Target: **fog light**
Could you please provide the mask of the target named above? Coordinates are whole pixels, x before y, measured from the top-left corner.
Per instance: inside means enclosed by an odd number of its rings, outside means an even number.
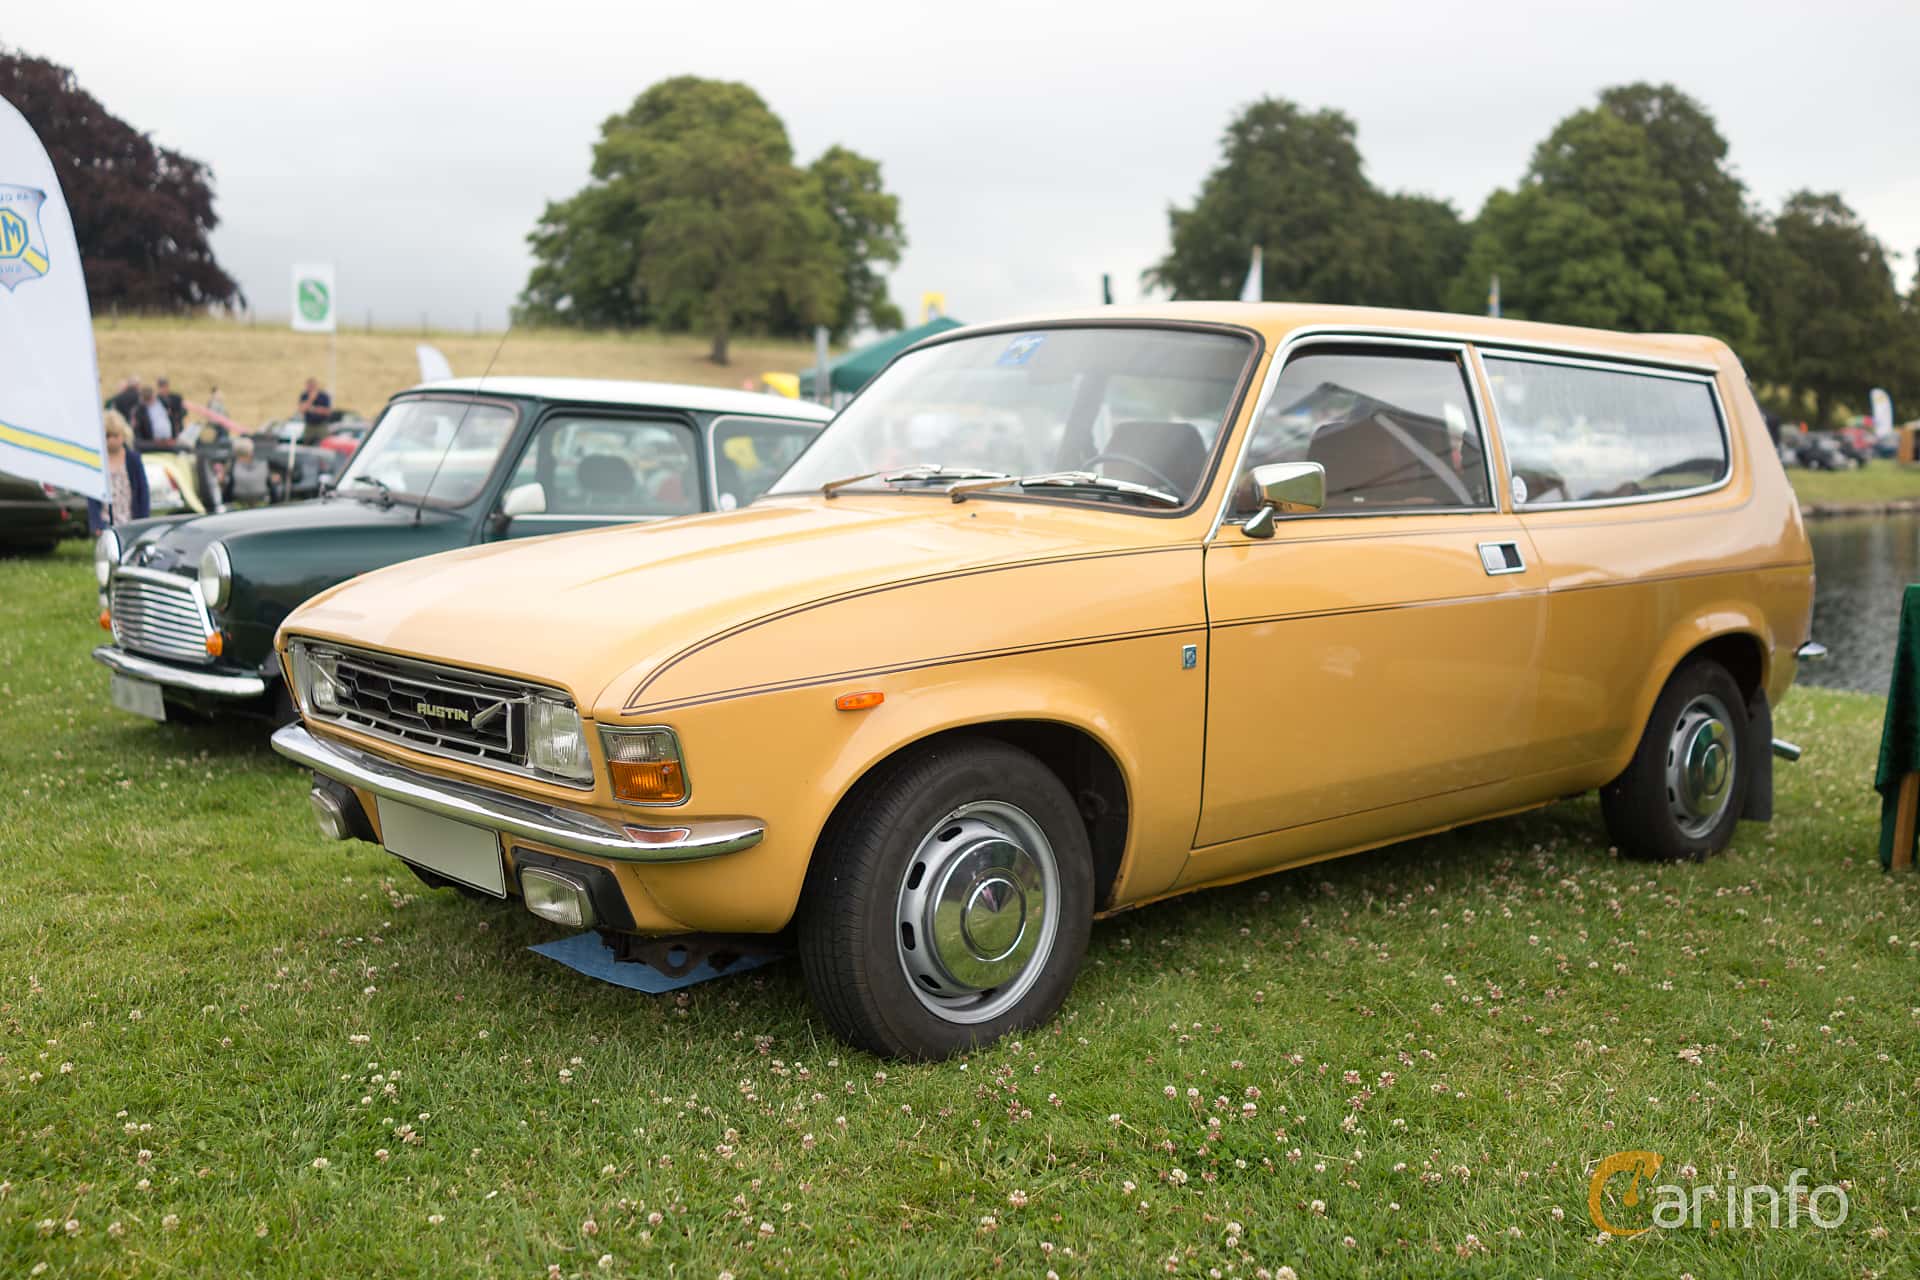
[[[352,835],[351,826],[343,806],[336,796],[320,788],[316,787],[310,790],[309,801],[321,833],[329,839],[346,840]]]
[[[586,887],[579,882],[553,871],[536,868],[525,868],[519,873],[524,904],[531,913],[543,919],[572,928],[591,928],[596,919]]]

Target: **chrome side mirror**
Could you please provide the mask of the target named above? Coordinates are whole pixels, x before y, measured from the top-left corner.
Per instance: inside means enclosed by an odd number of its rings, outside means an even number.
[[[1254,468],[1251,474],[1253,485],[1263,504],[1262,508],[1241,527],[1248,537],[1265,539],[1274,536],[1274,515],[1308,513],[1321,510],[1326,503],[1326,473],[1323,465],[1313,462],[1270,463]]]
[[[501,508],[501,514],[507,517],[541,514],[546,511],[547,503],[543,485],[536,481],[520,485],[512,489],[505,495]]]

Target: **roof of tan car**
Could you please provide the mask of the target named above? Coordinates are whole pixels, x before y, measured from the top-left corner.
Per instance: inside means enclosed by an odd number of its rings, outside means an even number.
[[[1706,336],[1682,334],[1644,334],[1453,313],[1302,303],[1249,303],[1218,301],[1195,301],[1103,307],[1023,317],[1011,326],[1114,319],[1168,320],[1233,324],[1258,330],[1271,342],[1277,342],[1298,329],[1326,327],[1353,330],[1381,329],[1518,345],[1574,347],[1715,365],[1725,348],[1719,340]],[[1009,323],[979,327],[1007,328]]]

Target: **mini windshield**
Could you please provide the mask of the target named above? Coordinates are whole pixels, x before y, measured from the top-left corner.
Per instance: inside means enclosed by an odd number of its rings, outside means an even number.
[[[936,493],[958,481],[975,494],[1046,496],[1156,510],[1194,501],[1255,347],[1246,336],[1209,331],[1091,326],[994,333],[937,343],[901,356],[848,407],[770,491],[774,494],[877,488]],[[1055,477],[1069,471],[1126,484],[1037,485],[985,488],[966,477]],[[1179,500],[1173,504],[1141,495],[1139,486]]]
[[[473,402],[411,398],[391,405],[356,453],[335,489],[345,496],[428,502],[440,506],[462,506],[481,493],[514,429],[515,413],[505,406]]]

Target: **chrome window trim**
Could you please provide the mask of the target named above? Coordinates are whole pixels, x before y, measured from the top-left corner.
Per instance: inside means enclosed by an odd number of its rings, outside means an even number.
[[[677,808],[689,804],[692,794],[692,780],[683,745],[677,733],[672,727],[661,724],[616,724],[597,724],[602,757],[607,763],[609,794],[618,804],[638,808]],[[665,733],[672,741],[675,755],[681,766],[684,793],[681,800],[670,802],[654,802],[625,800],[612,792],[611,758],[606,741],[608,737],[642,732]]]
[[[1428,335],[1422,332],[1338,326],[1305,328],[1289,334],[1275,352],[1242,438],[1235,448],[1227,488],[1203,543],[1211,543],[1218,535],[1230,511],[1233,491],[1262,416],[1267,412],[1285,366],[1305,346],[1314,344],[1368,346],[1451,352],[1459,358],[1461,375],[1478,422],[1490,500],[1484,506],[1396,508],[1390,510],[1317,512],[1275,518],[1291,523],[1362,518],[1370,519],[1462,514],[1503,514],[1503,489],[1493,471],[1494,438],[1492,419],[1472,363],[1473,354],[1471,340],[1449,335]]]
[[[1729,414],[1720,390],[1717,372],[1654,368],[1623,360],[1536,354],[1525,349],[1493,345],[1475,348],[1474,356],[1490,389],[1492,380],[1485,368],[1484,359],[1500,359],[1574,367],[1633,376],[1646,376],[1706,384],[1716,416],[1725,462],[1724,474],[1714,483],[1653,493],[1609,498],[1516,504],[1510,499],[1511,465],[1506,465],[1507,505],[1516,515],[1572,510],[1583,510],[1673,501],[1713,493],[1729,487],[1734,477],[1733,436]],[[1502,462],[1507,462],[1504,435],[1502,439]]]
[[[493,505],[495,515],[505,514],[500,510],[513,487],[512,480],[524,461],[539,447],[542,435],[557,425],[572,422],[609,422],[624,425],[649,425],[680,429],[694,436],[688,456],[696,471],[696,489],[700,490],[701,503],[694,511],[671,513],[641,513],[595,512],[565,513],[545,512],[514,516],[510,520],[549,523],[588,521],[604,526],[670,519],[711,510],[706,504],[704,488],[699,478],[700,428],[689,416],[668,410],[652,411],[638,410],[622,413],[619,406],[595,406],[586,410],[562,404],[553,406],[539,416],[505,475],[506,484],[499,492]]]
[[[578,705],[567,691],[551,686],[443,663],[429,662],[366,648],[316,639],[296,638],[289,642],[289,650],[299,646],[308,653],[329,652],[348,657],[356,655],[425,673],[427,684],[433,676],[445,674],[505,686],[502,697],[523,702],[545,693],[579,713]],[[518,765],[461,752],[439,749],[418,740],[370,726],[358,720],[319,712],[306,704],[298,708],[305,718],[391,744],[424,755],[579,791],[593,791],[596,779],[580,781]]]
[[[707,424],[704,432],[707,469],[707,511],[720,511],[719,499],[716,437],[722,425],[737,421],[774,423],[778,425],[799,427],[809,430],[816,439],[827,423],[782,417],[771,414],[724,413],[715,416]],[[759,495],[740,506],[750,505]],[[780,477],[776,476],[770,484],[777,483]]]

